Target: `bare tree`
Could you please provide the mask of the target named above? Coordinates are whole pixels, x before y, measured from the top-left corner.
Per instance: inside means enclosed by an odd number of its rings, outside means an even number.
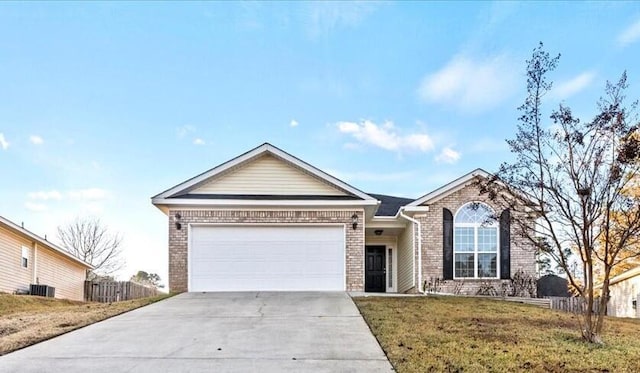
[[[125,263],[122,253],[121,244],[123,239],[119,233],[111,234],[99,219],[86,217],[84,218],[77,218],[72,222],[65,226],[58,227],[58,237],[66,249],[75,256],[94,266],[93,276],[108,276],[123,268]]]
[[[625,105],[626,72],[616,84],[607,83],[604,97],[597,103],[598,113],[591,121],[583,122],[574,116],[568,107],[561,105],[550,114],[550,121],[543,121],[542,98],[553,86],[545,76],[557,66],[559,56],[551,58],[540,43],[527,63],[527,78],[528,97],[519,109],[522,113],[515,138],[506,141],[516,159],[511,163],[503,163],[494,177],[481,185],[481,189],[493,200],[516,212],[511,214],[513,226],[541,252],[553,259],[566,274],[570,284],[586,302],[580,318],[581,334],[586,341],[600,344],[609,291],[609,281],[613,269],[639,256],[640,251],[629,252],[629,247],[640,234],[640,199],[636,194],[627,192],[640,175],[640,143],[638,135],[638,121],[635,111],[638,102]],[[595,288],[595,271],[601,271],[601,295]],[[572,270],[576,262],[579,270]],[[599,308],[594,307],[594,302],[599,302]]]

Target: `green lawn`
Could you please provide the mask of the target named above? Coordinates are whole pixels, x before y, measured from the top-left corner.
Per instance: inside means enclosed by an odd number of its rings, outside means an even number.
[[[543,372],[640,372],[640,320],[607,318],[605,323],[604,346],[591,345],[581,341],[576,315],[515,303],[474,298],[452,297],[361,297],[354,300],[397,372],[516,372],[522,371]]]

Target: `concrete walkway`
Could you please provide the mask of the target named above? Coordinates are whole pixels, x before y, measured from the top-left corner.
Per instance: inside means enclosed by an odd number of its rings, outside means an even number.
[[[130,312],[4,356],[0,358],[0,372],[157,372],[389,372],[393,369],[347,293],[247,293],[188,293]]]

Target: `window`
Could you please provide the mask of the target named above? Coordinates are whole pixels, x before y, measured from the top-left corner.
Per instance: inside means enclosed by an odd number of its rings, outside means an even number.
[[[497,266],[498,262],[498,223],[495,219],[493,210],[485,204],[475,202],[466,204],[459,209],[454,220],[454,278],[498,278]]]
[[[29,252],[29,248],[25,247],[22,247],[22,255],[21,264],[23,268],[28,268],[28,262]]]

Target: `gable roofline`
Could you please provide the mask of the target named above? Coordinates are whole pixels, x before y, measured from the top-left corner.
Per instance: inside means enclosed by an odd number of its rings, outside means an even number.
[[[470,181],[477,177],[489,178],[493,175],[480,168],[478,168],[458,178],[427,194],[408,204],[407,206],[418,206],[426,203],[430,203],[447,195],[456,191]]]
[[[378,201],[375,198],[331,175],[313,166],[290,154],[269,143],[265,143],[219,165],[162,192],[152,198],[152,204],[163,204],[167,198],[180,194],[207,180],[228,170],[250,160],[266,154],[270,154],[287,162],[326,182],[335,187],[366,201]]]
[[[4,226],[8,229],[22,236],[30,239],[37,243],[43,247],[47,248],[56,253],[60,254],[65,257],[89,269],[94,269],[94,266],[78,258],[60,247],[37,235],[5,218],[0,215],[0,226]]]

